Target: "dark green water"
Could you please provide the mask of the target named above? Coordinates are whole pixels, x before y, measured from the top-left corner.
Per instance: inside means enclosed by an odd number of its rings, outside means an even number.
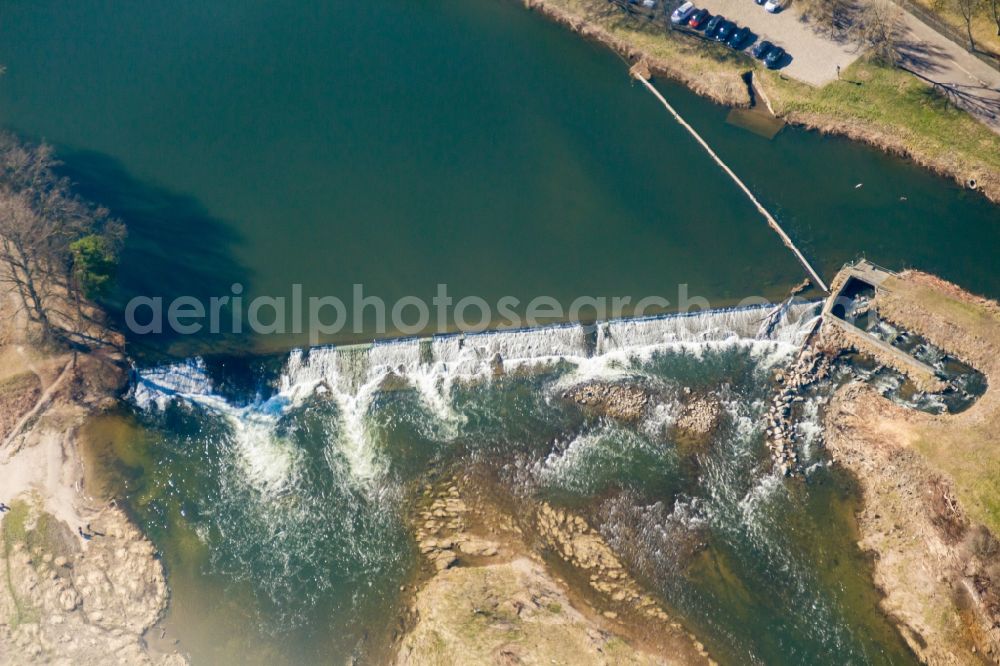
[[[617,58],[505,0],[358,3],[272,0],[268,2],[59,3],[43,0],[0,6],[0,125],[55,144],[79,190],[125,219],[130,230],[113,311],[135,296],[225,295],[234,281],[247,285],[247,294],[282,296],[300,282],[306,294],[348,296],[354,283],[389,301],[408,294],[429,298],[445,282],[453,296],[501,297],[660,296],[675,300],[679,283],[717,307],[755,293],[777,299],[804,274],[746,200],[647,92],[632,85]],[[726,425],[705,451],[692,458],[658,424],[624,430],[593,421],[552,398],[573,367],[563,366],[519,379],[451,384],[445,369],[411,368],[404,391],[381,391],[377,371],[330,401],[312,393],[277,411],[255,399],[273,392],[285,355],[251,369],[229,357],[212,365],[212,392],[166,406],[94,426],[95,455],[167,562],[173,594],[169,630],[200,663],[338,662],[377,643],[415,560],[401,515],[407,486],[427,468],[473,460],[512,470],[511,491],[583,507],[635,570],[725,663],[907,663],[911,658],[884,617],[851,533],[850,483],[820,468],[806,485],[788,485],[768,474],[760,424],[766,392],[764,357],[739,346],[711,351],[709,345],[618,364],[669,393],[691,385],[727,400]],[[787,129],[770,142],[724,122],[727,111],[662,82],[664,93],[773,210],[806,253],[827,276],[860,253],[891,267],[920,266],[991,297],[1000,295],[998,211],[983,200],[915,167],[845,141]],[[183,358],[208,351],[286,351],[305,337],[289,335],[131,341]]]
[[[448,283],[451,294],[528,299],[545,294],[566,303],[580,295],[663,296],[676,303],[678,283],[719,306],[754,293],[775,297],[802,278],[802,271],[746,200],[646,91],[631,84],[619,59],[507,1],[413,3],[393,0],[363,10],[349,2],[202,2],[171,0],[150,6],[109,2],[4,4],[0,18],[0,60],[8,69],[0,87],[0,124],[58,145],[68,172],[86,194],[111,208],[129,224],[130,234],[114,308],[134,295],[226,295],[233,281],[247,285],[247,294],[288,295],[294,282],[308,294],[348,296],[354,283],[389,301],[410,294],[430,298],[437,283]],[[826,276],[859,253],[892,267],[913,265],[942,274],[977,292],[1000,296],[1000,280],[990,264],[1000,241],[1000,214],[980,197],[864,147],[799,131],[785,131],[771,142],[724,123],[725,111],[667,83],[660,86],[774,211]],[[306,338],[289,334],[264,340],[244,336],[227,342],[226,348],[283,349]],[[212,344],[202,338],[174,348],[182,356]]]

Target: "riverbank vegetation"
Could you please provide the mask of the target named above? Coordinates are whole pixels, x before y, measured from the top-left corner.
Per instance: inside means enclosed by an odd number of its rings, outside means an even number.
[[[927,84],[915,75],[871,56],[863,57],[842,73],[841,79],[818,89],[792,80],[778,72],[767,70],[754,60],[719,44],[665,29],[662,21],[642,15],[628,14],[604,0],[525,0],[526,4],[590,38],[602,42],[630,60],[646,59],[654,74],[663,75],[687,85],[696,92],[723,104],[746,105],[751,99],[741,76],[751,70],[767,95],[776,114],[787,121],[825,132],[847,136],[911,159],[966,186],[971,179],[991,201],[1000,202],[1000,136],[951,102],[944,91]]]
[[[975,297],[952,284],[927,274],[910,271],[885,281],[873,304],[880,316],[915,333],[980,370],[991,385],[972,407],[958,414],[931,415],[903,407],[860,385],[848,385],[836,393],[825,415],[825,444],[833,457],[860,479],[865,504],[858,514],[862,548],[875,553],[875,582],[884,592],[883,608],[897,621],[905,638],[924,663],[978,663],[977,654],[995,658],[1000,651],[1000,544],[994,536],[1000,533],[1000,443],[995,427],[1000,415],[1000,397],[993,384],[1000,370],[1000,309],[994,301]]]
[[[46,337],[23,300],[24,278],[0,281],[0,499],[10,507],[0,514],[0,663],[38,663],[182,665],[187,661],[170,645],[161,654],[150,648],[143,636],[165,611],[168,596],[164,572],[151,544],[121,509],[88,496],[78,440],[82,429],[95,415],[114,406],[125,380],[122,358],[103,345],[90,354],[76,351],[93,342],[75,334],[97,328],[91,323],[74,323],[75,328]],[[50,200],[42,194],[41,181],[25,181],[25,190],[4,189],[0,198],[0,214],[40,215]],[[41,266],[41,254],[30,267],[46,297],[42,305],[73,305],[47,281],[55,266]],[[18,236],[0,239],[8,253],[21,250],[13,242],[31,240]],[[48,311],[53,326],[70,320]],[[68,238],[51,239],[51,245],[69,247]],[[30,208],[23,198],[33,195],[39,208]],[[9,171],[0,175],[4,188],[10,188]]]
[[[928,168],[952,176],[962,184],[973,178],[989,198],[1000,202],[1000,137],[967,113],[950,102],[945,95],[907,72],[864,57],[842,72],[842,79],[819,89],[785,79],[771,72],[766,72],[768,94],[777,114],[793,122],[867,142],[893,153],[908,157]]]
[[[905,4],[911,7],[916,6],[930,13],[947,26],[954,35],[962,36],[967,40],[964,45],[977,52],[1000,62],[1000,0],[905,0]]]
[[[969,410],[958,417],[928,419],[913,425],[913,445],[934,467],[943,471],[954,480],[957,496],[973,520],[986,526],[994,534],[1000,534],[1000,435],[995,428],[1000,418],[1000,396],[994,385],[1000,375],[1000,307],[994,302],[969,296],[954,285],[929,275],[913,273],[892,281],[892,291],[878,297],[878,305],[889,319],[906,321],[919,334],[982,371],[991,385],[986,394]]]
[[[42,339],[86,348],[105,345],[110,339],[88,299],[99,296],[111,286],[118,253],[125,236],[124,226],[105,209],[88,203],[72,192],[69,181],[57,174],[58,163],[50,146],[25,144],[11,134],[0,134],[0,282],[9,286],[21,311],[37,329]]]
[[[646,58],[654,74],[666,75],[684,84],[696,92],[721,104],[746,105],[750,102],[749,92],[739,75],[745,68],[742,57],[717,42],[678,37],[664,33],[663,24],[644,15],[626,13],[606,0],[524,0],[526,6],[540,12],[587,37],[607,45],[620,55],[631,60]]]

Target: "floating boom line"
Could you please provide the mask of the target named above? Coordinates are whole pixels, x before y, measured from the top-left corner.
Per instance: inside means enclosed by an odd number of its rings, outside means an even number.
[[[647,88],[665,107],[672,115],[678,123],[688,131],[712,158],[730,177],[745,194],[782,240],[785,246],[791,250],[814,282],[818,286],[828,294],[830,289],[809,263],[777,221],[759,201],[745,184],[721,159],[708,144],[681,116],[649,81],[640,66],[632,68],[632,75],[644,84]]]

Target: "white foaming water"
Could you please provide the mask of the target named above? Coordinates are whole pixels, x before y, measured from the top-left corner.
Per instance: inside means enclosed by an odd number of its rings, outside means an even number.
[[[808,303],[783,306],[780,319],[768,337],[762,327],[775,306],[769,305],[706,311],[663,317],[612,321],[598,324],[597,354],[601,355],[618,350],[628,350],[642,347],[684,343],[724,342],[738,340],[770,339],[781,343],[798,344],[808,332],[814,319],[806,314],[815,311],[817,305]]]
[[[357,392],[353,393],[334,391],[333,395],[338,405],[343,427],[343,436],[340,442],[339,450],[346,457],[352,477],[360,480],[369,481],[380,475],[384,468],[376,458],[372,449],[368,444],[368,435],[365,420],[369,407],[381,380],[376,379],[361,386]]]
[[[682,410],[682,406],[679,400],[674,399],[670,401],[657,402],[650,411],[648,415],[643,418],[639,425],[639,430],[645,435],[654,439],[661,437],[667,432],[668,428],[676,422],[680,415]]]
[[[826,403],[826,398],[822,396],[811,396],[803,403],[801,416],[796,423],[798,429],[799,441],[798,445],[803,461],[808,462],[813,461],[818,455],[818,449],[822,442],[823,428],[820,418],[820,407]]]
[[[766,507],[784,488],[780,474],[774,470],[752,477],[753,481],[749,488],[735,479],[754,466],[755,451],[749,444],[759,437],[763,429],[761,415],[766,408],[766,404],[758,400],[747,402],[728,396],[720,400],[731,430],[719,443],[723,454],[720,459],[709,462],[701,473],[707,501],[699,505],[703,516],[717,530],[731,535],[742,534],[762,546],[767,542],[768,521]]]
[[[582,325],[568,325],[513,331],[487,332],[465,336],[459,352],[463,367],[472,363],[486,361],[492,362],[498,355],[507,368],[533,363],[557,361],[562,358],[584,358],[588,356],[587,331]]]
[[[592,491],[591,486],[602,471],[607,471],[613,467],[625,467],[641,459],[648,461],[660,459],[666,454],[664,448],[651,442],[641,434],[613,425],[607,425],[596,430],[578,435],[566,446],[554,451],[535,465],[534,474],[538,481],[547,486],[586,494]]]
[[[203,360],[197,358],[185,362],[139,372],[130,394],[131,402],[144,409],[164,409],[171,401],[179,399],[205,407],[222,416],[231,427],[237,463],[242,470],[245,481],[265,495],[272,496],[282,494],[291,484],[297,471],[298,452],[290,442],[276,435],[274,427],[281,409],[280,401],[274,399],[252,407],[234,406],[221,396],[215,394]]]
[[[144,409],[155,406],[162,409],[177,396],[195,401],[202,397],[208,398],[212,396],[212,384],[207,375],[205,365],[200,357],[185,362],[143,370],[137,373],[130,395],[131,402]]]
[[[249,479],[264,492],[278,493],[295,480],[296,457],[292,446],[273,434],[280,416],[317,392],[328,392],[338,405],[341,435],[334,444],[348,462],[352,477],[363,482],[379,478],[386,468],[369,443],[366,420],[373,400],[386,379],[393,376],[413,386],[430,412],[453,433],[462,420],[452,408],[452,390],[456,381],[489,381],[501,367],[506,371],[567,360],[576,367],[563,381],[572,384],[593,378],[623,375],[630,359],[645,358],[661,350],[681,348],[696,353],[707,346],[747,345],[776,362],[796,349],[812,329],[817,309],[816,303],[784,306],[774,327],[761,327],[774,306],[764,306],[600,323],[594,336],[587,328],[576,324],[530,329],[381,342],[368,345],[317,348],[291,351],[273,398],[244,407],[235,407],[214,392],[202,359],[139,371],[131,393],[132,402],[143,409],[162,408],[177,398],[217,411],[228,418]]]
[[[746,348],[765,371],[801,347],[817,320],[819,307],[816,303],[786,303],[781,306],[774,320],[768,318],[776,309],[769,305],[698,312],[694,313],[603,322],[597,325],[594,353],[590,357],[573,359],[576,366],[573,372],[562,378],[556,388],[561,389],[598,379],[607,381],[633,376],[634,361],[647,362],[653,355],[666,351],[680,351],[700,358],[707,350],[719,351],[736,347]]]
[[[294,485],[298,469],[300,453],[291,441],[275,436],[273,420],[253,411],[235,414],[230,420],[233,428],[235,445],[239,463],[245,479],[264,496],[276,496],[282,494]]]

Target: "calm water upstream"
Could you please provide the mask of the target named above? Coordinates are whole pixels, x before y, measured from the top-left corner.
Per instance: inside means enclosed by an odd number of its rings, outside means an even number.
[[[447,283],[452,294],[487,298],[552,296],[566,302],[580,295],[664,296],[675,303],[679,282],[718,306],[753,293],[774,297],[802,278],[802,271],[740,193],[645,90],[631,84],[619,59],[504,0],[417,2],[391,0],[362,10],[353,2],[167,0],[152,7],[109,2],[4,4],[0,18],[0,62],[8,68],[0,86],[0,124],[57,144],[75,181],[129,222],[130,234],[117,306],[133,295],[226,295],[233,281],[247,285],[247,294],[289,295],[292,283],[303,283],[305,294],[349,296],[354,282],[389,301],[411,294],[430,299],[438,283]],[[1000,241],[999,209],[909,165],[851,143],[790,130],[771,142],[722,122],[726,111],[664,83],[666,94],[775,211],[806,252],[827,274],[861,253],[892,267],[912,265],[938,272],[976,291],[1000,296],[1000,279],[991,264]],[[241,337],[229,346],[281,349],[304,340],[290,335],[264,340]],[[176,347],[177,355],[200,350],[203,340]]]
[[[279,0],[60,3],[42,0],[0,6],[0,125],[56,144],[68,174],[86,195],[110,207],[130,228],[117,292],[107,305],[118,313],[131,296],[225,295],[236,281],[248,295],[287,296],[295,282],[309,295],[350,296],[353,283],[389,301],[412,294],[429,299],[443,282],[454,297],[551,296],[566,304],[578,296],[676,297],[679,283],[719,307],[754,293],[776,299],[804,277],[801,269],[744,198],[615,57],[505,0],[353,3]],[[633,567],[725,663],[904,663],[911,657],[876,608],[877,598],[852,535],[850,483],[822,467],[804,484],[787,484],[768,472],[761,428],[767,370],[786,361],[798,324],[788,323],[782,340],[757,340],[747,321],[708,318],[685,330],[623,331],[597,374],[638,377],[668,396],[654,419],[631,429],[594,422],[554,398],[562,388],[596,373],[586,345],[566,330],[533,342],[491,341],[482,352],[530,360],[535,372],[492,382],[480,362],[443,347],[429,355],[385,348],[346,359],[326,350],[310,360],[288,350],[305,342],[302,335],[133,340],[179,359],[122,416],[94,424],[95,457],[106,467],[106,486],[124,497],[167,561],[173,592],[169,629],[198,663],[327,661],[370,649],[416,560],[400,513],[408,486],[429,465],[486,459],[504,468],[511,491],[584,507]],[[860,253],[889,267],[920,266],[994,298],[1000,295],[1000,209],[926,172],[853,143],[787,128],[771,142],[723,122],[727,111],[662,82],[661,90],[749,184],[826,276]],[[723,426],[705,451],[685,452],[668,434],[682,385],[716,396],[726,404]],[[195,356],[272,351],[264,361]],[[703,546],[689,552],[672,545],[693,538]],[[403,374],[388,391],[387,369]],[[371,339],[370,330],[336,339]]]

